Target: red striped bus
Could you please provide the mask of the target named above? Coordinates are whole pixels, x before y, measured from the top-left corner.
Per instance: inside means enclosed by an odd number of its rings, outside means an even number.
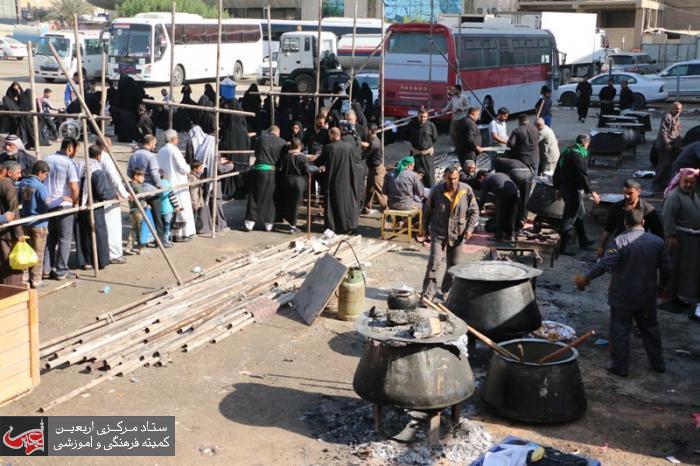
[[[558,85],[558,56],[555,39],[549,31],[509,26],[491,26],[468,23],[462,25],[461,31],[442,24],[415,23],[411,24],[392,24],[388,30],[390,35],[385,46],[385,115],[400,118],[412,115],[422,106],[431,109],[441,109],[447,104],[447,88],[461,83],[465,92],[474,106],[481,106],[469,91],[470,88],[482,102],[492,98],[495,108],[506,106],[512,114],[532,110],[543,86],[548,85],[554,90]]]

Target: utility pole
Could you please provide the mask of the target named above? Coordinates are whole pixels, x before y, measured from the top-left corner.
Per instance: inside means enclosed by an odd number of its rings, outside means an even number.
[[[16,24],[19,25],[20,23],[20,11],[21,7],[20,4],[20,0],[15,0],[16,14]]]

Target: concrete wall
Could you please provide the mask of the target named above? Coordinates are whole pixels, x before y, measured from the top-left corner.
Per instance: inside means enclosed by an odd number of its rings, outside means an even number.
[[[700,30],[700,1],[696,0],[665,0],[665,8],[663,13],[661,26],[668,29],[676,30]]]
[[[605,28],[609,41],[610,47],[615,48],[620,48],[624,50],[631,50],[633,47],[635,35],[635,28]]]

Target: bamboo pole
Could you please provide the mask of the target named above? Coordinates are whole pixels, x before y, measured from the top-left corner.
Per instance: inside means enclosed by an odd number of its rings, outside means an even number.
[[[101,99],[100,108],[101,116],[106,116],[106,106],[107,90],[106,83],[107,61],[107,55],[103,52],[101,58]],[[102,119],[100,123],[101,130],[104,134],[105,130],[105,119]]]
[[[273,53],[272,46],[272,40],[271,36],[272,32],[271,25],[271,7],[268,2],[267,11],[267,20],[268,42],[268,51],[269,73],[269,89],[268,96],[270,107],[270,114],[271,126],[275,124],[274,103],[274,99],[272,95],[273,86],[274,80],[272,64],[272,57]]]
[[[0,116],[35,116],[42,117],[47,115],[43,112],[29,111],[2,110],[0,110]],[[54,117],[76,119],[84,119],[88,121],[89,117],[83,114],[50,113],[50,117]],[[110,120],[112,117],[95,117],[96,120]]]
[[[38,103],[38,96],[36,92],[33,65],[32,42],[28,40],[27,44],[29,76],[30,82],[30,87],[33,101],[32,107],[36,113],[41,112]],[[37,159],[41,159],[40,148],[40,140],[38,119],[38,115],[33,115],[32,118],[34,141],[35,139],[35,154]]]
[[[169,105],[176,108],[184,108],[213,113],[223,113],[235,115],[246,116],[256,116],[256,114],[252,112],[248,112],[237,110],[226,109],[220,108],[195,105],[171,102],[171,103],[160,102],[155,100],[147,99],[142,99],[142,103],[161,106],[167,106]]]
[[[384,112],[385,102],[385,42],[388,36],[385,33],[385,2],[381,1],[381,23],[382,21],[381,34],[382,38],[381,43],[382,51],[380,55],[380,83],[379,94],[380,116],[380,124],[378,125],[381,129],[385,124],[385,110]],[[381,150],[382,164],[385,164],[385,138],[383,132],[381,135]]]
[[[53,45],[49,43],[49,47],[54,58],[57,62],[62,72],[67,79],[69,84],[77,96],[84,112],[90,117],[90,121],[97,135],[98,139],[102,141],[103,149],[113,160],[115,167],[131,196],[136,198],[136,194],[130,184],[128,179],[125,175],[113,156],[111,150],[105,142],[105,137],[95,119],[91,113],[81,94],[77,90],[75,85],[70,79],[69,73],[62,62]],[[147,221],[146,224],[153,235],[154,239],[164,258],[176,279],[178,285],[183,283],[178,273],[163,247],[162,243],[153,225]],[[136,205],[144,219],[146,214],[142,206],[137,201]]]
[[[222,19],[222,13],[223,9],[222,0],[218,0],[218,27],[216,57],[216,73],[215,88],[216,96],[214,120],[214,156],[213,173],[209,175],[214,177],[211,201],[211,238],[216,238],[216,229],[218,213],[218,179],[219,151],[220,115],[219,111],[220,103],[220,95],[221,67],[220,63],[221,59]]]
[[[322,29],[323,7],[323,0],[318,0],[318,19],[317,42],[317,53],[315,71],[316,80],[315,95],[315,115],[318,115],[319,111],[320,103],[320,77],[321,71],[320,67],[321,57],[321,45]]]
[[[272,91],[274,92],[266,91],[260,92],[250,92],[251,95],[263,95],[284,96],[293,96],[308,97],[310,94],[309,93],[295,92],[282,92]],[[325,93],[317,92],[310,95],[316,96],[323,97],[346,97],[346,94],[341,94]]]
[[[354,68],[355,64],[355,55],[356,33],[357,14],[358,8],[358,4],[357,0],[355,0],[354,5],[354,10],[352,36],[351,64],[351,68],[349,84],[349,100],[352,106],[353,86],[355,74]]]
[[[176,2],[172,1],[171,19],[170,42],[170,69],[169,92],[169,99],[172,103],[174,88],[173,78],[175,63],[175,34],[176,12]],[[173,129],[173,106],[168,106],[168,128]]]
[[[95,278],[98,278],[98,268],[99,270],[95,220],[93,201],[94,199],[91,181],[92,172],[89,154],[89,149],[88,128],[86,120],[82,120],[82,130],[83,136],[85,172],[85,182],[87,190],[87,198],[89,217],[89,224],[92,248],[92,265]],[[85,78],[83,74],[82,57],[82,53],[80,45],[80,38],[78,28],[78,19],[77,14],[73,14],[73,19],[74,33],[76,48],[77,70],[81,97],[85,99]],[[80,204],[83,199],[79,199]]]

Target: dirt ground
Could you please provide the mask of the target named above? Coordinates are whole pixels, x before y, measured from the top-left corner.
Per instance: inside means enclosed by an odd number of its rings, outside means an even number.
[[[219,343],[175,356],[171,365],[161,368],[141,368],[131,375],[108,382],[50,411],[48,415],[176,415],[176,457],[126,459],[127,464],[340,464],[383,464],[380,459],[359,455],[350,438],[329,440],[331,412],[359,412],[357,424],[367,423],[371,412],[369,404],[359,399],[352,389],[352,379],[364,342],[351,324],[324,315],[309,328],[288,309],[262,324],[253,325]],[[660,375],[649,369],[640,339],[631,337],[632,365],[627,380],[607,375],[608,348],[588,342],[580,348],[580,365],[588,399],[588,411],[576,422],[552,426],[517,423],[498,416],[483,405],[478,391],[463,405],[463,414],[497,440],[509,434],[598,459],[607,466],[670,465],[665,456],[673,455],[685,464],[700,464],[700,432],[696,429],[690,414],[700,411],[700,327],[683,315],[659,312],[668,371]],[[150,248],[144,256],[130,257],[127,264],[111,266],[94,278],[92,272],[82,272],[78,287],[62,290],[40,300],[40,330],[42,339],[57,337],[92,321],[95,315],[115,308],[174,281],[158,251]],[[608,277],[600,277],[584,294],[575,291],[570,277],[586,269],[593,252],[560,258],[551,269],[545,257],[543,275],[537,280],[537,295],[543,317],[573,326],[579,335],[593,328],[601,339],[607,336],[608,308],[606,304]],[[168,251],[183,279],[192,276],[192,268],[212,266],[218,256],[289,240],[288,235],[260,232],[248,234],[235,230],[242,225],[244,202],[227,202],[226,211],[232,231],[180,245]],[[426,264],[427,250],[415,242],[400,251],[384,253],[368,265],[367,307],[385,302],[386,290],[403,283],[419,289]],[[31,394],[0,408],[0,415],[34,415],[39,406],[89,381],[90,377],[71,368],[43,373],[41,383]],[[591,170],[594,186],[599,193],[616,193],[635,170],[647,167],[649,143],[640,147],[636,160],[627,156],[620,170],[598,166]],[[593,118],[580,125],[571,109],[556,109],[553,127],[563,145],[596,124]],[[125,458],[55,458],[51,464],[124,464]],[[471,362],[478,385],[483,381],[489,353],[480,345]],[[0,87],[23,73],[0,61]],[[377,238],[379,225],[377,218],[363,218],[361,234]],[[591,237],[596,239],[602,228],[601,219],[588,214],[586,223]],[[396,143],[386,150],[389,161],[406,154],[408,146]],[[700,124],[700,117],[691,111],[684,116],[684,130]],[[121,164],[127,161],[130,148],[118,143],[116,153]],[[30,464],[28,460],[0,457],[0,464]],[[443,134],[439,148],[447,151],[450,139]],[[323,226],[314,224],[314,232],[321,232]],[[437,464],[452,464],[446,458]],[[658,126],[658,112],[653,125]]]

